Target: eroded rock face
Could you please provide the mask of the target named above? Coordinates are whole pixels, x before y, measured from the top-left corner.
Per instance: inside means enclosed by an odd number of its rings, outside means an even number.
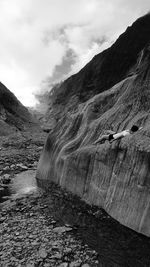
[[[37,179],[40,185],[47,185],[48,181],[53,181],[70,191],[79,196],[90,204],[101,206],[113,217],[125,225],[150,237],[150,64],[150,43],[147,41],[138,56],[138,71],[128,75],[108,90],[91,97],[85,102],[80,103],[71,109],[69,104],[68,112],[66,107],[66,113],[61,112],[59,119],[55,127],[48,136],[43,153],[40,159],[37,172]],[[104,144],[93,145],[94,141],[107,130],[110,129],[117,132],[130,127],[135,124],[144,128],[133,135],[124,138],[111,144],[107,142]],[[136,66],[131,64],[130,69],[136,69],[137,63]],[[53,116],[56,108],[53,104]],[[59,106],[57,106],[57,111],[59,110]],[[62,105],[60,109],[62,112]]]

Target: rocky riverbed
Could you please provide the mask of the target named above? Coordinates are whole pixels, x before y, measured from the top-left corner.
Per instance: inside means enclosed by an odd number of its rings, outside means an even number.
[[[25,196],[14,200],[8,201],[1,206],[0,229],[0,253],[1,261],[0,266],[28,266],[26,267],[41,266],[47,267],[52,266],[58,266],[65,267],[69,266],[73,267],[82,266],[86,267],[91,266],[98,266],[97,255],[96,251],[91,249],[86,245],[82,244],[82,240],[76,240],[71,234],[74,229],[69,225],[61,225],[59,221],[54,219],[53,214],[48,213],[48,205],[43,203],[43,195],[39,192],[35,192]]]
[[[8,186],[10,182],[16,174],[26,170],[34,170],[36,169],[40,154],[43,148],[44,142],[46,137],[46,133],[39,133],[31,134],[25,133],[23,134],[18,134],[0,138],[0,202],[2,201],[2,197],[7,197],[8,193]]]
[[[26,177],[34,179],[37,164],[44,142],[45,137],[40,135],[26,136],[20,138],[14,137],[1,140],[0,162],[1,170],[1,189],[5,189],[5,198],[1,194],[0,215],[0,267],[35,267],[39,266],[48,267],[120,267],[136,266],[137,267],[150,267],[150,240],[147,238],[123,226],[114,220],[102,210],[94,206],[89,206],[76,197],[70,194],[53,184],[50,184],[47,191],[43,191],[35,186],[31,187],[31,182],[29,192],[18,194],[21,186],[17,187],[19,177],[27,181]]]
[[[22,176],[25,172],[30,173],[33,171],[33,175],[35,175],[36,166],[43,146],[46,135],[35,134],[29,137],[30,136],[24,134],[24,136],[14,136],[2,138],[0,144],[0,198],[1,202],[0,209],[0,267],[13,266],[27,267],[40,266],[49,267],[47,266],[73,267],[84,266],[82,267],[94,266],[98,266],[97,253],[95,250],[89,248],[87,244],[82,244],[82,240],[76,240],[72,235],[73,229],[71,226],[60,223],[59,220],[54,220],[54,215],[48,211],[49,208],[53,209],[55,203],[43,204],[43,201],[46,200],[45,195],[39,189],[35,190],[35,189],[27,194],[17,194],[14,187],[18,190],[17,186],[14,181],[19,173]]]

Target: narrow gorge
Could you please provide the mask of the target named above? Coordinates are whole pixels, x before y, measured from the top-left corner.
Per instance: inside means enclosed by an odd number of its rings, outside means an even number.
[[[45,187],[52,181],[76,195],[91,205],[95,205],[102,208],[110,215],[124,225],[129,227],[134,230],[147,236],[150,236],[150,13],[136,21],[126,30],[110,48],[97,55],[78,73],[70,77],[53,90],[53,94],[49,95],[49,108],[46,115],[47,121],[52,125],[39,162],[36,177],[39,185]],[[102,144],[93,145],[99,136],[110,130],[117,132],[130,128],[134,124],[144,128],[134,134],[112,143],[106,142]]]

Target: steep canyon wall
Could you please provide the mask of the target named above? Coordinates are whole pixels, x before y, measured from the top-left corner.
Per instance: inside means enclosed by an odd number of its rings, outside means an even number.
[[[102,207],[113,217],[123,224],[150,237],[150,43],[146,41],[139,53],[135,63],[126,68],[126,75],[115,82],[113,86],[106,90],[94,93],[84,101],[75,102],[78,96],[75,94],[69,98],[68,104],[54,102],[49,111],[49,116],[54,118],[57,114],[57,122],[48,137],[38,165],[37,178],[39,185],[46,187],[48,183],[52,181],[58,184],[77,195],[90,204]],[[144,127],[141,130],[134,134],[112,143],[106,142],[103,144],[94,145],[94,141],[101,135],[107,132],[107,130],[120,131],[130,127],[134,124]]]

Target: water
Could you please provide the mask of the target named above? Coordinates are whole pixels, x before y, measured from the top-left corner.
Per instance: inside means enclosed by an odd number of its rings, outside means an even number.
[[[12,184],[10,186],[10,190],[12,197],[16,197],[33,192],[37,190],[37,186],[35,176],[35,171],[31,170],[27,171],[25,171],[18,174],[17,174],[13,180]]]
[[[33,192],[37,190],[37,186],[35,176],[35,170],[28,170],[30,171],[25,171],[18,174],[13,178],[11,183],[3,188],[4,189],[0,190],[0,203],[1,203],[9,199],[10,198],[16,198],[24,194],[28,194]]]

